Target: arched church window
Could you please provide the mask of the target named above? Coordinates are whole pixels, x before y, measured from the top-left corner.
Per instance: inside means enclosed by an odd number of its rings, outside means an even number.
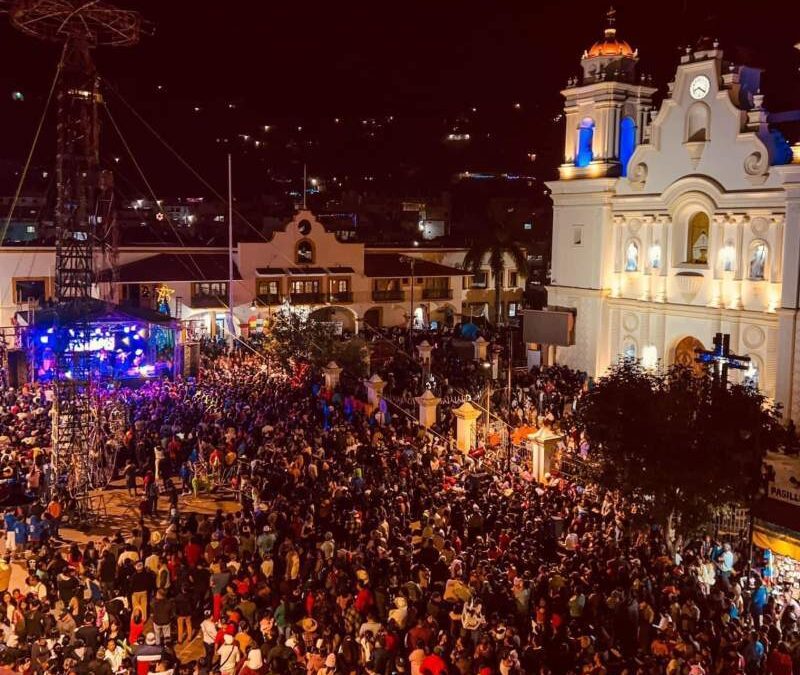
[[[701,102],[697,102],[690,107],[687,117],[687,142],[704,142],[709,140],[710,115],[710,111],[707,105]]]
[[[661,247],[659,243],[655,243],[650,247],[649,254],[650,267],[655,270],[660,269],[661,263]]]
[[[623,345],[622,356],[625,361],[634,361],[637,357],[637,346],[635,341],[631,338],[626,338]]]
[[[302,240],[297,244],[296,251],[296,264],[308,264],[314,262],[314,251],[313,244],[307,240]]]
[[[687,262],[698,264],[707,264],[708,257],[709,237],[709,218],[707,214],[703,212],[698,212],[691,217],[688,224],[687,257]]]
[[[765,277],[768,254],[768,248],[765,242],[758,241],[753,243],[750,249],[748,272],[749,279],[754,280],[763,280]]]
[[[620,121],[619,152],[619,157],[621,165],[621,174],[623,177],[627,176],[627,170],[630,159],[635,149],[636,143],[636,126],[632,117],[626,116]]]
[[[744,371],[743,384],[754,389],[759,389],[759,377],[760,373],[759,364],[754,357],[750,363],[748,368]]]
[[[631,272],[638,271],[639,267],[639,247],[636,241],[630,241],[626,248],[626,255],[625,272]]]
[[[592,149],[594,128],[595,124],[592,118],[586,117],[581,122],[578,131],[578,139],[575,163],[576,167],[584,167],[589,165],[593,158]]]

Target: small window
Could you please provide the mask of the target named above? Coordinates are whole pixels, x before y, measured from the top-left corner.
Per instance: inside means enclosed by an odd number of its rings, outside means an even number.
[[[572,233],[572,242],[574,246],[578,246],[582,245],[582,226],[574,226]]]
[[[331,279],[329,289],[330,287],[330,293],[336,294],[337,293],[345,293],[349,292],[349,279]]]
[[[595,124],[592,118],[587,117],[582,120],[578,129],[577,148],[575,162],[576,167],[585,167],[589,165],[593,158],[593,154],[592,149]]]
[[[478,289],[486,288],[488,283],[488,273],[485,271],[479,271],[473,274],[471,285],[471,288],[480,288]]]
[[[258,291],[260,295],[268,295],[277,296],[279,293],[279,281],[275,280],[259,280],[259,286]]]
[[[307,240],[302,240],[297,244],[296,253],[296,264],[309,264],[314,262],[314,253],[313,244]]]
[[[650,247],[650,268],[656,270],[660,269],[661,259],[661,248],[660,244],[655,244]]]
[[[513,289],[518,287],[518,273],[515,271],[509,271],[509,281],[508,286]]]
[[[622,354],[624,360],[629,361],[635,360],[637,357],[637,350],[636,343],[631,339],[627,339],[624,344]]]
[[[630,241],[626,249],[626,257],[625,272],[634,272],[639,270],[639,245],[634,241]]]
[[[687,257],[687,262],[697,264],[707,264],[709,240],[709,216],[703,212],[697,212],[690,220],[688,226]]]
[[[690,107],[687,117],[687,142],[705,142],[709,140],[709,125],[710,111],[707,105],[698,101]]]
[[[45,290],[45,281],[42,279],[33,279],[29,280],[15,280],[15,289],[16,301],[19,305],[31,301],[38,303],[42,302],[46,299]]]
[[[762,242],[756,242],[751,248],[749,263],[749,278],[752,280],[763,280],[765,276],[768,253],[768,249],[766,244]]]

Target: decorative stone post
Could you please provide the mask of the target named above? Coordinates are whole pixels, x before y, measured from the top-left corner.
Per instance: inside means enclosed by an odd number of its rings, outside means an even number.
[[[487,348],[489,343],[480,335],[473,343],[474,351],[474,358],[477,360],[485,361],[487,357]]]
[[[422,366],[424,380],[427,380],[430,374],[431,370],[432,351],[433,347],[425,340],[416,346],[418,357]]]
[[[456,446],[458,450],[467,453],[475,447],[477,419],[483,414],[468,401],[464,401],[461,406],[453,410],[453,414],[457,417],[456,440]]]
[[[325,380],[325,385],[326,389],[334,390],[338,386],[340,379],[340,375],[343,369],[337,365],[335,361],[332,361],[323,368],[323,372]]]
[[[528,435],[527,439],[529,448],[531,453],[531,472],[538,482],[543,482],[545,475],[551,471],[551,465],[559,444],[564,439],[563,435],[558,434],[548,427],[542,427],[537,432]]]
[[[436,397],[430,389],[426,389],[423,394],[415,399],[419,407],[418,417],[420,425],[427,429],[437,422],[437,409],[441,399]]]
[[[364,384],[367,390],[368,402],[373,406],[377,408],[379,405],[383,390],[385,386],[385,383],[376,372],[369,379],[364,381]]]
[[[433,346],[429,344],[427,340],[423,340],[416,348],[419,358],[422,364],[426,364],[430,365],[432,356],[432,352]]]

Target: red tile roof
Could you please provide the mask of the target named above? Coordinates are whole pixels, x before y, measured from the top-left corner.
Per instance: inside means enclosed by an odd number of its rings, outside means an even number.
[[[224,253],[160,253],[146,258],[121,265],[117,269],[117,278],[120,283],[198,282],[203,281],[228,281],[228,255]],[[109,281],[112,275],[110,269],[104,269],[98,275],[100,281]],[[234,280],[242,280],[241,274],[234,263]]]
[[[372,254],[368,252],[365,256],[365,276],[376,278],[395,278],[411,276],[411,263],[407,260],[408,256],[404,256],[400,254],[388,253]],[[414,277],[434,277],[471,276],[467,271],[414,257]]]

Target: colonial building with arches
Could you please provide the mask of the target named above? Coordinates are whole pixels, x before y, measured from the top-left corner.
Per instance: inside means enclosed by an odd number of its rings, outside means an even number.
[[[717,42],[703,43],[683,55],[665,98],[657,110],[652,103],[655,92],[647,79],[637,75],[638,52],[618,38],[612,22],[602,39],[582,56],[582,77],[572,78],[564,91],[566,124],[564,159],[558,180],[549,183],[554,206],[553,253],[549,305],[576,309],[575,345],[557,348],[558,361],[599,376],[621,356],[640,358],[646,365],[692,363],[695,348],[709,348],[715,332],[730,333],[732,351],[750,356],[753,366],[746,376],[784,406],[786,416],[800,418],[800,344],[797,319],[800,296],[800,156],[769,123],[759,85],[760,71],[727,61]]]

